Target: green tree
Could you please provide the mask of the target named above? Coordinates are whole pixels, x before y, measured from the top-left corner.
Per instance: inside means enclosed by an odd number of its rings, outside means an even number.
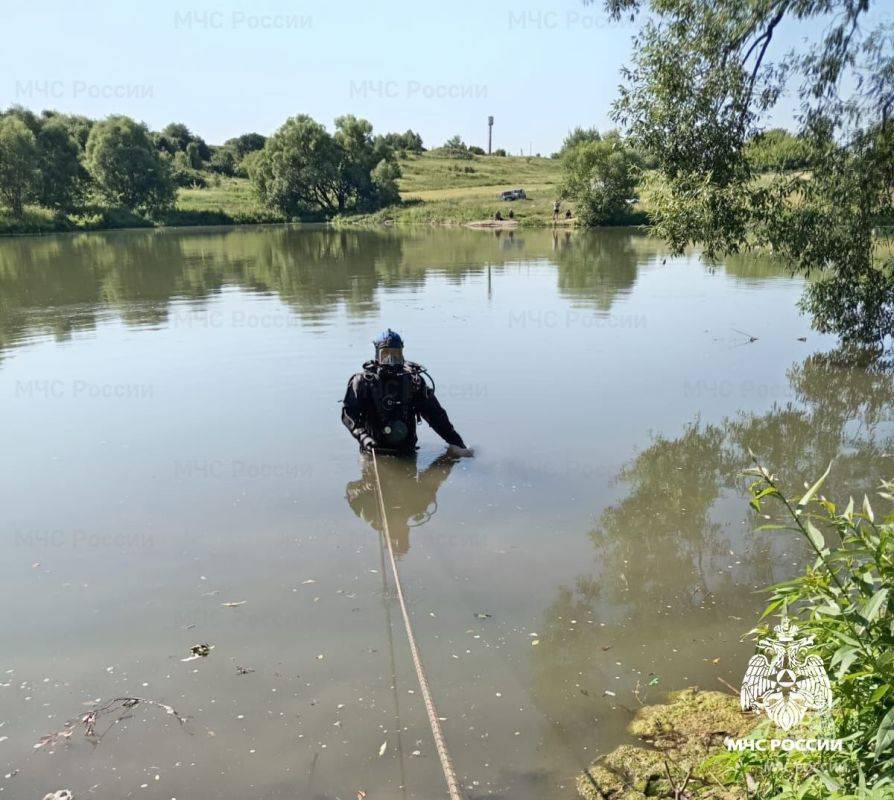
[[[262,135],[257,133],[248,133],[237,137],[229,139],[224,142],[224,146],[232,149],[240,160],[249,153],[262,150],[267,139]]]
[[[36,189],[39,175],[38,170],[38,151],[34,134],[18,116],[6,116],[0,119],[0,199],[8,207],[15,218],[22,218],[24,203],[31,198]]]
[[[381,207],[401,202],[397,182],[401,175],[400,167],[396,162],[390,159],[382,159],[372,171],[371,175],[374,192],[370,199],[373,206]]]
[[[560,149],[558,155],[561,157],[568,151],[580,144],[587,142],[597,142],[601,140],[601,136],[599,132],[595,127],[591,128],[583,128],[578,126],[566,136]]]
[[[39,163],[39,174],[35,194],[37,203],[61,213],[69,212],[77,209],[83,201],[89,177],[80,160],[80,150],[78,144],[71,134],[66,120],[60,117],[52,116],[44,119],[36,139]]]
[[[353,115],[345,115],[335,119],[335,129],[334,140],[337,146],[338,158],[338,176],[336,193],[339,211],[344,211],[352,201],[367,197],[371,191],[371,172],[379,160],[372,136],[372,125],[367,120],[358,118]]]
[[[339,152],[335,141],[322,125],[306,115],[299,115],[288,119],[266,143],[259,156],[249,167],[249,174],[262,203],[289,216],[295,217],[320,211],[331,215],[341,210],[336,190],[339,184]]]
[[[401,174],[396,164],[389,166],[393,159],[393,151],[381,138],[374,140],[372,134],[372,124],[349,114],[336,119],[334,139],[339,151],[339,184],[337,190],[340,211],[352,208],[360,210],[372,210],[397,199],[396,179]]]
[[[158,214],[168,209],[174,202],[175,194],[168,167],[154,146],[147,127],[125,116],[111,116],[94,125],[87,140],[86,151],[86,165],[101,195],[112,205],[147,214]]]
[[[337,119],[335,134],[329,134],[323,126],[304,114],[290,119],[269,139],[259,157],[250,165],[250,173],[260,199],[267,206],[290,216],[319,213],[329,216],[356,210],[373,210],[396,197],[395,169],[378,166],[383,162],[390,162],[393,157],[391,150],[381,142],[373,139],[371,123],[348,114]]]
[[[211,156],[211,150],[205,141],[200,136],[193,134],[184,123],[170,123],[160,132],[154,135],[159,150],[173,156],[176,152],[187,152],[191,145],[197,154],[198,160],[197,169],[201,167],[201,161],[208,161]],[[196,160],[193,156],[189,156],[190,164]]]
[[[449,138],[439,150],[442,154],[452,158],[465,159],[473,159],[474,157],[469,148],[458,134]]]
[[[186,159],[190,167],[197,170],[202,168],[203,160],[200,151],[200,145],[195,141],[190,141],[187,146],[185,151]]]
[[[34,112],[20,105],[13,105],[0,114],[0,118],[10,116],[20,119],[36,138],[41,126],[41,120]]]
[[[232,149],[227,146],[215,148],[212,153],[209,166],[212,171],[222,175],[231,176],[235,174],[237,163],[237,158]]]
[[[635,152],[627,146],[618,134],[609,134],[602,140],[583,140],[566,151],[562,157],[563,179],[561,193],[575,202],[578,217],[585,226],[622,222],[630,212],[630,201],[635,198],[638,161]]]
[[[781,170],[803,169],[807,165],[810,155],[808,144],[802,139],[781,128],[775,128],[757,134],[748,141],[745,146],[745,155],[755,170],[761,172]]]
[[[185,151],[192,138],[192,134],[188,127],[182,123],[169,123],[159,134],[161,147],[172,154],[178,151]]]
[[[50,112],[44,111],[43,116],[61,121],[77,144],[79,149],[82,153],[85,149],[88,136],[95,121],[85,116],[79,115],[62,114],[55,112]]]
[[[376,138],[395,151],[402,151],[418,153],[423,151],[423,144],[421,135],[409,129],[403,133],[389,133]]]
[[[876,227],[894,218],[894,140],[889,119],[894,101],[894,33],[890,25],[870,25],[869,3],[846,0],[767,0],[757,3],[723,0],[707,3],[678,0],[608,0],[607,7],[616,17],[648,8],[615,110],[616,118],[627,126],[637,146],[655,158],[663,186],[654,198],[654,219],[657,231],[678,250],[694,242],[712,256],[759,248],[771,249],[795,272],[817,276],[807,287],[803,304],[812,314],[816,329],[871,343],[894,333],[894,257],[881,241]],[[787,92],[798,96],[798,134],[808,152],[805,174],[783,173],[756,180],[755,166],[748,157],[748,144],[761,130],[774,106]],[[773,64],[771,42],[782,24],[805,27],[803,45]]]
[[[203,174],[197,169],[193,167],[189,157],[188,152],[178,151],[172,157],[164,156],[162,158],[168,159],[169,173],[170,178],[174,185],[178,187],[193,188],[205,187],[207,185]]]

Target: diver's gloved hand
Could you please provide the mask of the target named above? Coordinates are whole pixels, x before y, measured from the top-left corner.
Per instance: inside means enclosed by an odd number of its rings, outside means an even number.
[[[376,449],[378,445],[375,439],[371,436],[367,434],[360,437],[360,442],[362,449],[366,451],[370,451]]]
[[[474,451],[472,448],[460,447],[453,445],[449,445],[447,449],[447,454],[458,458],[467,457],[474,457]]]

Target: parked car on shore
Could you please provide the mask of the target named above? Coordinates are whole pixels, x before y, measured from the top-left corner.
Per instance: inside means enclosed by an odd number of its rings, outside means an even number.
[[[512,201],[516,200],[527,199],[527,196],[525,190],[520,188],[504,191],[500,195],[500,200],[505,201]]]

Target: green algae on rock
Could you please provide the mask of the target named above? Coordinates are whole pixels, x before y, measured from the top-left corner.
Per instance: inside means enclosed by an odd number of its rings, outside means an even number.
[[[669,694],[667,704],[645,706],[637,712],[628,730],[644,742],[642,746],[622,745],[593,762],[577,779],[579,794],[586,800],[641,800],[645,798],[673,798],[681,795],[685,785],[686,796],[698,797],[702,800],[737,800],[745,795],[739,787],[723,785],[716,777],[703,771],[702,762],[721,748],[725,737],[742,737],[755,726],[755,718],[740,711],[737,698],[723,693],[691,688]]]

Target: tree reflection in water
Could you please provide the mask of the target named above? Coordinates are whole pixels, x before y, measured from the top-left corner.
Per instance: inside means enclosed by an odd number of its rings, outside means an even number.
[[[569,585],[561,586],[540,627],[540,646],[532,649],[533,694],[542,713],[553,723],[545,747],[572,753],[578,762],[593,758],[582,746],[623,740],[632,687],[647,695],[651,671],[661,682],[650,698],[702,679],[719,689],[718,676],[737,683],[739,664],[712,664],[720,640],[732,644],[752,626],[763,601],[759,590],[803,567],[809,557],[801,543],[787,535],[753,531],[766,519],[757,519],[748,506],[742,469],[750,465],[749,449],[791,490],[835,464],[823,492],[836,502],[874,490],[882,477],[889,477],[894,439],[894,368],[889,358],[874,352],[843,349],[813,355],[787,372],[791,399],[762,414],[747,413],[709,425],[695,419],[675,439],[662,434],[618,472],[616,482],[626,493],[602,512],[589,534],[595,553],[593,566]],[[617,690],[618,700],[601,696],[604,689]]]

